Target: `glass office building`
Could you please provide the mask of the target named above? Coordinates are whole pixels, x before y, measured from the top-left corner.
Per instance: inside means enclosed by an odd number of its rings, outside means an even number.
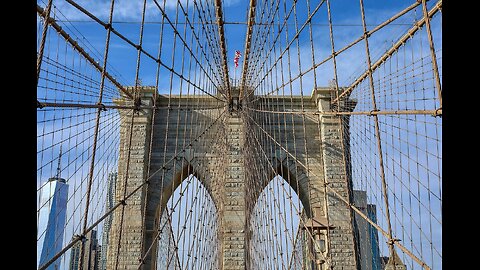
[[[37,267],[45,264],[62,249],[66,215],[66,211],[68,195],[68,185],[64,179],[59,177],[52,177],[41,187],[39,194],[39,205],[37,205],[38,212],[37,229]],[[61,259],[58,259],[46,269],[48,270],[60,269],[60,265]]]

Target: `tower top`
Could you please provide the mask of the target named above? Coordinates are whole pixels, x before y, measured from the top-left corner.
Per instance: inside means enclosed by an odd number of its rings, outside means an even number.
[[[52,177],[48,179],[49,182],[56,181],[58,181],[62,183],[66,183],[66,180],[62,178],[61,177],[61,165],[62,149],[62,145],[60,145],[60,150],[58,160],[57,169],[57,173],[55,177]]]

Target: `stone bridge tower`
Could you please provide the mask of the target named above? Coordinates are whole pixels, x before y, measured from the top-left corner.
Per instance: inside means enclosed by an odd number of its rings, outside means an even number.
[[[269,104],[270,108],[261,107],[273,111],[280,103],[296,110],[305,110],[313,113],[303,116],[299,114],[264,126],[268,128],[264,133],[271,134],[272,138],[264,138],[281,142],[287,149],[276,148],[262,156],[253,156],[250,148],[255,146],[254,138],[249,130],[258,130],[251,118],[257,123],[267,123],[260,113],[243,114],[241,104],[233,103],[227,111],[224,104],[211,97],[170,96],[158,96],[156,115],[152,118],[151,110],[140,110],[131,124],[131,112],[122,111],[120,151],[116,200],[122,200],[126,167],[128,155],[130,164],[128,175],[127,194],[138,186],[151,174],[158,171],[141,191],[134,194],[125,207],[122,236],[115,229],[110,232],[107,269],[115,269],[116,258],[118,258],[119,269],[137,269],[139,259],[152,242],[163,210],[173,191],[188,175],[193,174],[199,179],[208,191],[218,211],[218,266],[222,270],[248,269],[250,228],[249,219],[250,210],[246,200],[255,201],[269,181],[261,181],[244,166],[254,161],[265,174],[265,179],[272,179],[276,175],[281,175],[297,193],[304,206],[308,221],[306,225],[318,238],[326,227],[330,228],[329,251],[332,255],[331,266],[338,269],[357,269],[358,261],[355,247],[353,215],[349,207],[330,193],[324,194],[324,182],[345,198],[351,198],[352,189],[349,168],[349,155],[345,150],[348,140],[348,130],[342,130],[341,117],[347,122],[349,117],[332,114],[312,114],[316,112],[331,112],[330,101],[333,92],[327,88],[316,88],[310,98],[276,96],[267,102],[258,102],[253,104]],[[141,94],[142,104],[153,105],[153,88],[143,87]],[[226,114],[221,123],[211,126],[206,133],[201,134],[207,127],[203,125],[222,113]],[[153,269],[155,256],[150,255],[144,260],[143,269]],[[118,228],[121,221],[121,211],[115,211],[111,228]],[[194,105],[188,113],[182,110],[171,110],[167,107],[184,106],[190,104]],[[323,261],[317,260],[311,263],[313,269],[327,269]],[[186,137],[186,142],[195,139],[183,149],[174,146]],[[127,151],[131,125],[132,129],[132,140],[130,156]],[[226,139],[206,144],[210,140],[217,140],[220,131]],[[201,110],[202,106],[206,108],[218,108],[207,114]],[[330,220],[327,225],[325,212],[327,206]],[[120,251],[117,255],[118,240],[122,242]],[[324,205],[324,196],[328,196],[328,206]],[[118,100],[119,104],[127,104],[127,100]],[[156,245],[149,254],[156,254]],[[356,103],[351,101],[351,111]],[[198,121],[191,121],[193,114]],[[153,138],[149,137],[154,126]],[[152,139],[152,149],[148,148]],[[165,161],[171,161],[163,167]],[[295,153],[294,157],[287,153]]]

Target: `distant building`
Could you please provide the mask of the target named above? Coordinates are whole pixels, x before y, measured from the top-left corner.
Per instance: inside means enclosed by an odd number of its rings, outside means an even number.
[[[381,265],[378,237],[378,230],[369,223],[356,212],[354,219],[355,223],[357,246],[359,250],[360,266],[360,270],[379,270],[383,269]],[[367,204],[367,196],[366,191],[354,190],[354,205],[360,210],[370,219],[375,223],[377,219],[376,210],[376,206],[372,204]]]
[[[101,267],[103,252],[103,246],[99,244],[96,250],[95,262],[96,268],[94,269],[98,270],[102,269],[99,267]]]
[[[389,257],[387,262],[384,268],[384,270],[405,270],[407,269],[405,264],[404,264],[394,248],[393,251],[393,256]]]
[[[37,228],[37,267],[44,265],[62,249],[66,217],[66,213],[68,194],[68,184],[66,184],[66,180],[60,177],[60,170],[61,150],[60,148],[59,161],[56,176],[51,178],[45,183],[44,183],[39,192],[39,198]],[[59,258],[45,269],[50,270],[60,269],[61,258]]]
[[[385,269],[386,266],[389,259],[389,257],[387,256],[382,256],[380,257],[381,265],[381,269]]]
[[[99,270],[106,270],[107,253],[108,243],[111,225],[113,219],[113,215],[109,215],[104,221],[103,229],[102,234],[101,256],[100,257]],[[115,202],[115,197],[116,183],[118,175],[117,172],[111,172],[108,176],[106,203],[105,211],[109,211],[114,206]]]
[[[70,250],[70,263],[69,270],[77,270],[79,265],[81,248],[81,243],[79,240]],[[72,241],[74,240],[73,238]]]
[[[378,230],[372,225],[368,223],[367,226],[370,239],[372,255],[372,269],[377,270],[383,269],[381,263],[380,254],[380,250],[378,234]],[[367,204],[367,217],[373,221],[373,222],[377,223],[376,205],[372,204]]]
[[[380,257],[380,252],[378,234],[378,230],[374,227],[357,213],[355,213],[355,218],[354,218],[357,242],[358,250],[359,248],[360,268],[362,270],[407,270],[394,248],[392,257]],[[366,191],[354,190],[354,205],[360,210],[373,222],[377,222],[376,206],[372,204],[367,204],[367,198]]]
[[[85,241],[84,239],[85,245],[85,250],[83,262],[83,270],[99,270],[99,265],[101,254],[101,245],[98,245],[97,234],[96,230],[92,230],[87,233]],[[79,265],[81,261],[81,252],[82,242],[78,240],[71,249],[70,258],[70,263],[69,270],[77,270]]]

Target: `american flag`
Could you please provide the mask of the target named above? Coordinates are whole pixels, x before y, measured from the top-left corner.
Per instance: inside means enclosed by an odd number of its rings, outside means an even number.
[[[234,61],[235,65],[235,67],[238,67],[238,61],[241,56],[241,55],[240,51],[236,50],[235,53]]]

